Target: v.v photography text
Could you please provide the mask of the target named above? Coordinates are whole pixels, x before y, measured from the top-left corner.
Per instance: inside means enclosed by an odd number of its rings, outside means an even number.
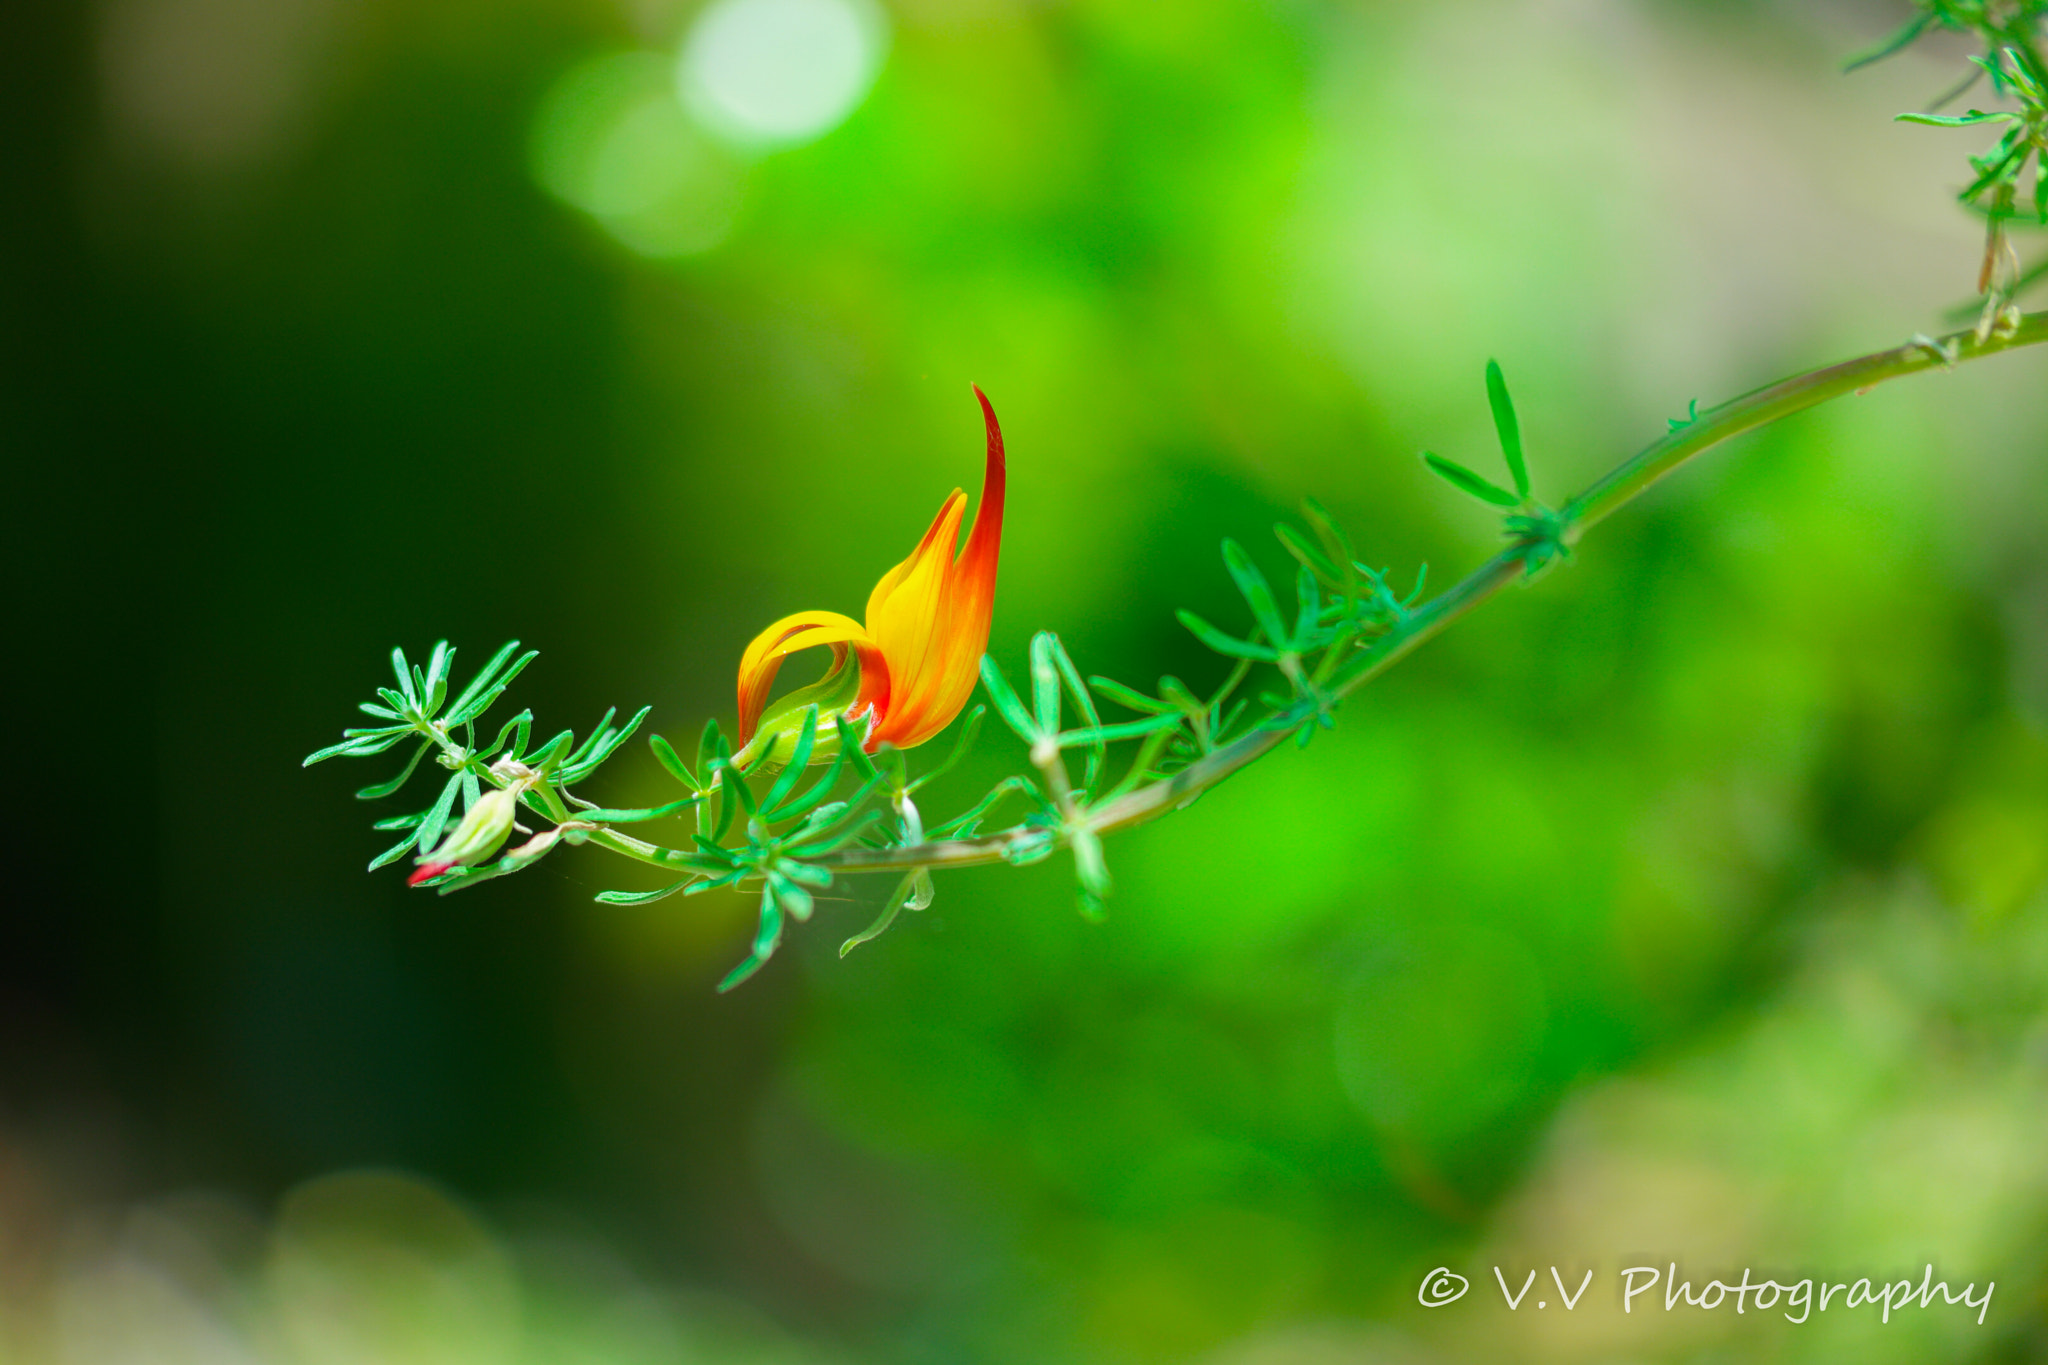
[[[1696,1291],[1691,1278],[1682,1278],[1677,1261],[1662,1267],[1634,1266],[1619,1270],[1616,1286],[1623,1312],[1633,1314],[1636,1299],[1662,1285],[1662,1310],[1669,1312],[1684,1308],[1713,1311],[1732,1303],[1735,1313],[1780,1311],[1792,1324],[1806,1323],[1815,1311],[1876,1308],[1883,1323],[1889,1324],[1895,1310],[1957,1305],[1976,1310],[1976,1323],[1983,1326],[1996,1282],[1987,1280],[1980,1299],[1973,1280],[1958,1291],[1935,1279],[1933,1263],[1928,1263],[1920,1281],[1858,1278],[1851,1281],[1809,1276],[1783,1281],[1772,1278],[1752,1280],[1750,1268],[1744,1267],[1739,1281],[1704,1280]],[[1470,1281],[1441,1265],[1428,1272],[1417,1291],[1418,1302],[1429,1309],[1448,1306],[1466,1295]],[[1596,1275],[1588,1268],[1572,1288],[1555,1265],[1548,1269],[1564,1311],[1575,1311]],[[1491,1268],[1508,1311],[1521,1311],[1538,1274],[1531,1268],[1514,1290],[1499,1265]],[[1539,1310],[1551,1307],[1549,1298],[1538,1298],[1534,1305]],[[1654,1297],[1645,1304],[1646,1311],[1657,1304]]]

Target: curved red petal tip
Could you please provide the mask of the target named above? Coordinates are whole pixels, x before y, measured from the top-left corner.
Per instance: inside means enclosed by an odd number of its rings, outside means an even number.
[[[408,877],[408,886],[417,886],[447,872],[456,865],[452,862],[428,863],[419,867]]]
[[[971,381],[970,386],[983,411],[991,453],[998,459],[1002,458],[1002,438],[998,422],[989,399],[977,383]]]

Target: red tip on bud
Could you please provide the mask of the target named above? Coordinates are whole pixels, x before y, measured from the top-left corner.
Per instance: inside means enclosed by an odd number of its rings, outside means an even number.
[[[437,861],[419,866],[408,878],[408,886],[417,886],[447,872],[456,865],[453,861]]]

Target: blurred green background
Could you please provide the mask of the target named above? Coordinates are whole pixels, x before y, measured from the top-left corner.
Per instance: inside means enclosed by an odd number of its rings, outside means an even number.
[[[360,869],[383,844],[350,794],[388,763],[297,766],[345,725],[393,646],[453,639],[470,668],[515,634],[543,652],[513,693],[552,730],[647,701],[671,737],[729,710],[740,648],[785,611],[851,611],[979,462],[978,380],[1006,424],[1012,485],[992,650],[1013,671],[1033,629],[1058,629],[1088,672],[1216,678],[1171,609],[1239,622],[1216,542],[1232,534],[1279,571],[1269,522],[1314,492],[1374,562],[1448,582],[1492,550],[1488,518],[1425,476],[1419,447],[1493,467],[1480,373],[1498,355],[1516,389],[1541,494],[1558,501],[1686,409],[1926,329],[1973,283],[1980,237],[1950,200],[1976,136],[1889,123],[1953,83],[1963,49],[1939,44],[1846,79],[1838,63],[1906,17],[1894,1],[1452,0],[1439,4],[1101,0],[26,0],[7,21],[0,438],[7,449],[11,884],[0,950],[0,1361],[1338,1362],[2048,1359],[2048,391],[2031,352],[1880,390],[1745,438],[1598,530],[1574,565],[1499,601],[1347,704],[1336,732],[1109,846],[1119,888],[1105,925],[1078,918],[1065,862],[942,876],[936,905],[840,962],[882,888],[848,883],[743,990],[713,995],[752,929],[739,896],[618,909],[590,899],[634,874],[592,851],[445,901]],[[1687,1273],[1996,1280],[1989,1315],[1620,1313],[1618,1268],[1674,1261]],[[1506,1310],[1491,1277],[1598,1272],[1578,1310]],[[950,815],[1023,757],[994,732],[926,808]],[[618,805],[660,798],[644,749],[590,793]],[[1471,1277],[1465,1301],[1425,1311],[1416,1286],[1438,1264]]]

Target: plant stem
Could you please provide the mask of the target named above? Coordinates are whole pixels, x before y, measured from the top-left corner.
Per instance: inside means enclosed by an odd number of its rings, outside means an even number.
[[[1696,456],[1736,436],[1852,392],[1931,369],[1946,368],[2048,340],[2048,312],[2025,316],[2015,329],[1978,341],[1973,330],[1953,333],[1934,342],[1918,341],[1782,380],[1713,408],[1614,467],[1564,507],[1562,538],[1568,543]],[[1499,553],[1461,581],[1411,613],[1334,673],[1326,688],[1339,697],[1357,689],[1522,576],[1531,542],[1522,541]],[[1088,814],[1087,825],[1100,835],[1143,823],[1212,788],[1288,739],[1288,730],[1255,730],[1161,781],[1112,799]],[[817,864],[843,873],[962,867],[1001,861],[1025,831],[1004,831],[972,839],[935,841],[894,849],[849,848],[816,859]],[[1028,837],[1042,841],[1043,831],[1033,830]]]

